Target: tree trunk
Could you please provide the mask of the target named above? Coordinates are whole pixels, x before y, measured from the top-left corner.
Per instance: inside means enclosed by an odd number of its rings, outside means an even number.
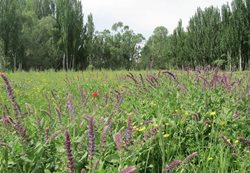
[[[68,71],[69,67],[69,61],[68,52],[66,50],[66,71]]]
[[[14,56],[13,62],[14,60],[13,67],[14,72],[16,72],[16,56]]]
[[[65,71],[65,54],[64,52],[62,63],[63,67],[63,71]]]
[[[72,63],[72,70],[74,70],[75,64],[75,56],[73,54]]]
[[[231,72],[232,70],[232,65],[231,54],[231,50],[228,50],[227,53],[227,57],[229,65],[229,68]]]
[[[242,60],[241,49],[241,45],[239,48],[239,70],[242,71]]]

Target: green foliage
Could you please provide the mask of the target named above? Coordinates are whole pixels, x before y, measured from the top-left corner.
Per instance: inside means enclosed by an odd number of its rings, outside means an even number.
[[[228,69],[232,71],[236,68],[240,70],[245,70],[250,68],[250,4],[248,0],[233,0],[231,4],[224,4],[221,9],[211,6],[204,9],[198,8],[195,13],[190,19],[187,27],[185,29],[181,19],[173,33],[169,34],[167,28],[163,26],[156,27],[152,35],[144,42],[144,36],[134,32],[129,26],[125,25],[121,22],[114,23],[110,30],[106,29],[102,31],[95,31],[94,18],[92,14],[87,15],[87,22],[83,21],[84,12],[82,10],[81,0],[0,0],[0,39],[2,43],[1,47],[1,62],[6,70],[11,70],[15,71],[18,69],[28,70],[33,69],[40,70],[44,70],[52,68],[58,70],[85,70],[90,64],[96,69],[148,69],[152,68],[159,69],[174,68],[178,69],[188,67],[193,68],[197,66],[204,66],[208,64],[212,64],[219,59],[225,62],[221,67],[223,69]]]
[[[0,37],[3,41],[4,49],[4,53],[6,60],[10,63],[10,67],[8,68],[11,68],[15,70],[19,63],[20,63],[21,59],[19,55],[23,55],[21,38],[22,24],[22,12],[24,8],[24,4],[23,1],[19,0],[15,0],[11,1],[1,0],[0,3]]]
[[[55,19],[50,16],[46,16],[39,20],[34,18],[29,22],[32,22],[31,26],[26,25],[24,28],[23,34],[24,46],[26,55],[24,59],[23,58],[24,63],[22,68],[27,70],[31,67],[42,70],[51,68],[55,67],[56,63],[59,59],[58,54],[59,51],[55,46],[53,38],[54,30],[56,23]],[[26,16],[27,20],[31,16]]]
[[[250,26],[249,17],[249,2],[244,0],[234,0],[231,5],[227,4],[222,6],[221,10],[212,6],[204,9],[198,8],[194,16],[190,17],[186,32],[182,25],[182,21],[180,20],[176,29],[167,38],[163,37],[154,44],[151,38],[156,37],[155,33],[151,36],[143,49],[142,56],[142,66],[145,68],[150,62],[157,61],[154,65],[155,68],[173,67],[180,68],[188,66],[193,68],[199,65],[204,66],[208,64],[212,64],[219,59],[221,59],[226,62],[220,67],[225,70],[226,66],[232,71],[234,65],[240,70],[249,68],[249,56],[250,52],[249,45],[249,31]]]
[[[156,28],[155,29],[152,36],[149,39],[145,45],[142,51],[142,58],[141,62],[144,67],[145,67],[150,64],[154,65],[154,67],[158,69],[162,69],[166,68],[165,65],[168,61],[167,57],[169,49],[169,40],[167,36],[168,34],[168,30],[164,26],[160,26]]]
[[[140,59],[140,53],[141,47],[140,45],[144,38],[141,34],[137,34],[127,26],[122,23],[123,22],[118,22],[113,25],[111,30],[105,30],[102,32],[97,32],[93,40],[94,44],[94,50],[92,58],[90,60],[92,64],[95,68],[121,69],[124,68],[129,70],[135,68],[138,63]]]
[[[65,128],[69,130],[71,141],[71,148],[73,156],[75,172],[79,172],[83,169],[90,172],[118,172],[127,166],[135,166],[138,172],[150,172],[161,173],[172,160],[183,160],[193,152],[197,152],[198,156],[176,168],[173,172],[231,172],[247,172],[250,168],[249,146],[238,139],[239,136],[249,139],[249,104],[250,92],[246,89],[249,82],[249,72],[239,73],[233,73],[206,71],[185,73],[178,71],[174,74],[170,73],[149,71],[133,72],[129,75],[123,71],[112,72],[108,71],[60,72],[48,71],[44,72],[32,72],[28,73],[22,72],[8,74],[17,102],[20,106],[22,113],[20,118],[15,116],[3,82],[0,85],[1,120],[0,125],[0,172],[10,173],[15,172],[67,172],[68,166],[64,135]],[[93,160],[88,160],[88,133],[89,129],[87,120],[84,118],[88,115],[92,115],[95,120],[94,130],[96,147]],[[24,138],[14,127],[12,122],[19,122],[26,131],[29,139]],[[128,127],[128,121],[131,117],[132,133],[130,144],[125,143]],[[111,116],[112,124],[106,135],[106,139],[103,145],[101,136]],[[114,137],[119,132],[122,136],[121,149],[118,149]],[[73,96],[71,101],[75,110],[75,115],[69,115],[69,95]],[[93,93],[98,91],[98,95],[94,97]],[[216,74],[219,79],[224,81],[217,81]],[[243,79],[240,83],[237,79]]]
[[[6,68],[8,64],[7,65],[7,60],[5,59],[7,59],[4,54],[4,48],[2,40],[0,38],[0,70],[2,70],[2,71],[6,69],[4,68]]]
[[[224,66],[226,61],[222,59],[218,59],[214,61],[213,64],[219,66],[217,67],[221,67]]]

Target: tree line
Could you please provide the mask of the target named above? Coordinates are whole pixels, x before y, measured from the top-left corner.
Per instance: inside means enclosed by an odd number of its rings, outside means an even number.
[[[172,34],[169,34],[167,28],[163,26],[156,27],[152,35],[146,40],[141,33],[136,33],[128,26],[120,22],[115,23],[111,28],[100,31],[95,30],[92,13],[87,16],[87,21],[84,21],[84,15],[82,9],[81,0],[0,0],[0,69],[5,70],[15,70],[19,69],[28,70],[32,69],[43,70],[49,69],[66,70],[103,69],[138,69],[153,68],[157,69],[190,67],[203,66],[208,64],[217,65],[224,69],[234,69],[245,70],[250,68],[250,0],[235,0],[230,4],[224,4],[220,9],[212,6],[204,9],[198,8],[194,15],[190,19],[187,28],[183,28],[181,19]]]

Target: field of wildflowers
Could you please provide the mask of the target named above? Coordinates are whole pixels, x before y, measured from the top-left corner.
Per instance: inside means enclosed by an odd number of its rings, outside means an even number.
[[[226,172],[245,173],[250,172],[250,72],[232,73],[220,71],[217,69],[199,68],[193,71],[189,70],[183,71],[149,71],[133,72],[119,71],[115,72],[107,71],[63,72],[22,72],[6,74],[0,73],[1,80],[0,91],[0,173],[72,173],[77,172],[108,173],[159,173],[163,172],[204,173]]]

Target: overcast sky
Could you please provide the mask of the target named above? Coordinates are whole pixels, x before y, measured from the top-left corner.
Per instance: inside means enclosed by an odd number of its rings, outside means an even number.
[[[160,26],[165,26],[171,34],[173,30],[176,27],[179,19],[183,19],[183,25],[187,26],[189,19],[195,12],[198,7],[204,8],[212,5],[219,7],[227,2],[231,3],[233,0],[81,0],[82,2],[84,15],[91,13],[93,14],[94,22],[96,30],[101,31],[104,29],[110,29],[113,23],[120,21],[127,25],[137,33],[141,33],[147,38],[151,35],[155,27]],[[85,20],[86,23],[86,17]]]

